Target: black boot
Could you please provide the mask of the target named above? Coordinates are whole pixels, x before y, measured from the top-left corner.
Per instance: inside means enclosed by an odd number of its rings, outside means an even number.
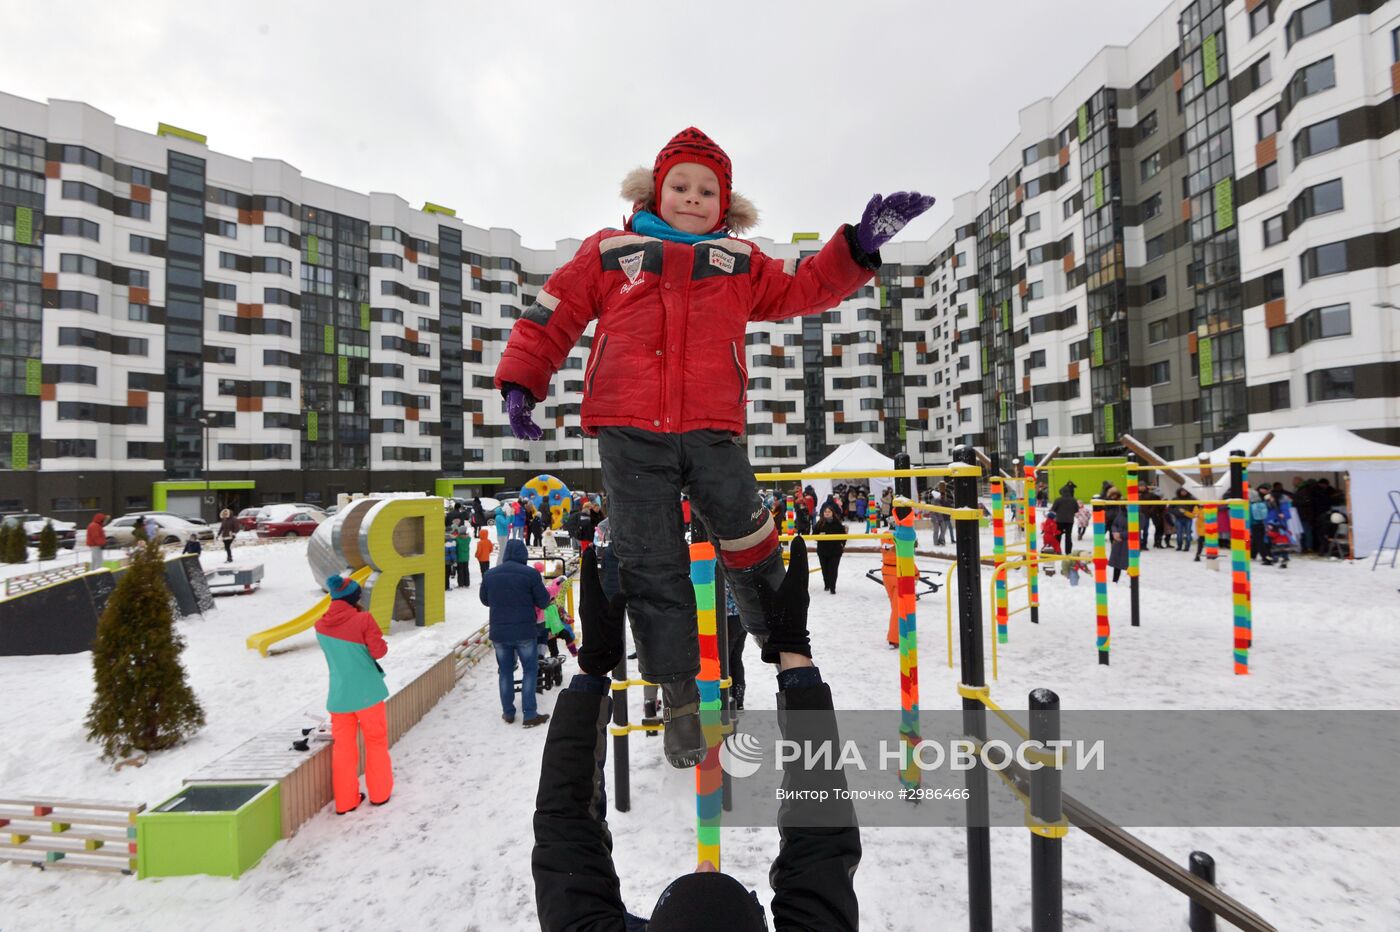
[[[741,683],[732,686],[730,692],[734,705],[734,709],[742,711],[744,707],[744,703],[745,685]]]
[[[724,573],[738,607],[744,628],[755,640],[761,648],[768,632],[768,627],[759,590],[759,584],[766,585],[771,592],[775,592],[781,587],[786,571],[781,551],[775,548],[773,553],[751,568],[740,570],[725,568]]]
[[[706,757],[707,747],[698,712],[700,699],[697,685],[692,678],[661,685],[665,704],[663,719],[665,724],[663,749],[668,762],[674,767],[682,769],[696,766]]]

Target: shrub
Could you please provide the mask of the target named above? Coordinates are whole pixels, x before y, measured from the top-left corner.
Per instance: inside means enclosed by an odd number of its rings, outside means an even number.
[[[99,623],[93,650],[95,696],[86,720],[89,740],[100,742],[104,758],[126,757],[135,749],[150,752],[167,748],[195,733],[205,722],[205,715],[187,680],[180,657],[185,643],[174,629],[169,593],[164,580],[164,559],[159,547],[149,542],[134,549],[131,563],[109,598]]]

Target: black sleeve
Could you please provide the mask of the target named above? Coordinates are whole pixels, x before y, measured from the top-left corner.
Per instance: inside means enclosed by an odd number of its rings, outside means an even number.
[[[842,229],[852,257],[856,263],[862,267],[872,271],[878,271],[882,265],[882,259],[878,250],[872,253],[867,253],[860,247],[856,233],[856,224],[846,224]]]
[[[851,802],[830,799],[823,803],[785,801],[779,813],[780,851],[770,870],[770,883],[775,893],[771,905],[775,929],[814,932],[821,930],[856,930],[859,925],[859,910],[852,880],[861,858],[861,843]],[[834,715],[814,716],[810,714],[783,721],[781,711],[832,712],[833,705],[829,686],[820,683],[786,688],[779,695],[780,721],[784,737],[790,740],[835,740],[837,729]],[[791,768],[784,773],[784,790],[845,789],[848,784],[843,773]],[[800,827],[793,822],[809,825],[816,821],[826,822],[830,827]],[[804,807],[820,807],[820,816],[816,817]]]
[[[612,858],[612,839],[605,820],[606,800],[602,779],[606,753],[606,727],[610,714],[610,699],[571,687],[561,691],[555,705],[544,750],[534,817],[535,844],[531,858],[538,918],[543,932],[558,930],[625,930],[625,911]]]

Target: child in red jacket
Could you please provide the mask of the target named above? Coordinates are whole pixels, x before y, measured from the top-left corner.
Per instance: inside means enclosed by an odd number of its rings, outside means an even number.
[[[357,581],[334,575],[325,580],[332,601],[329,609],[315,625],[317,640],[327,660],[330,675],[327,708],[331,715],[332,735],[332,777],[336,813],[340,816],[356,809],[366,796],[359,790],[357,733],[363,737],[365,779],[372,805],[381,805],[388,801],[393,789],[392,767],[388,749],[386,706],[388,691],[378,660],[387,654],[387,645],[373,614],[357,609],[362,589]]]
[[[816,256],[785,260],[767,258],[752,242],[736,238],[758,221],[753,203],[732,191],[730,158],[707,135],[692,127],[678,133],[658,154],[651,169],[638,168],[624,180],[622,191],[635,211],[623,230],[606,229],[588,238],[573,259],[554,273],[514,327],[496,373],[516,438],[537,440],[543,435],[529,413],[591,321],[598,321],[583,379],[582,428],[598,438],[612,531],[642,676],[663,686],[667,708],[665,754],[675,767],[694,766],[707,750],[698,715],[699,649],[695,606],[679,502],[683,490],[719,542],[720,556],[746,628],[762,646],[768,630],[760,588],[775,592],[784,575],[776,527],[758,499],[752,467],[738,438],[746,424],[745,334],[749,321],[773,321],[828,311],[866,284],[881,265],[878,249],[932,204],[932,198],[906,192],[871,199],[858,226],[844,225]]]

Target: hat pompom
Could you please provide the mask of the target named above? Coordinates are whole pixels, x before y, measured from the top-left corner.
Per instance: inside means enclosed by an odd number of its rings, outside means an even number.
[[[334,591],[340,589],[344,586],[344,579],[339,575],[332,575],[326,579],[326,585],[329,590]]]

